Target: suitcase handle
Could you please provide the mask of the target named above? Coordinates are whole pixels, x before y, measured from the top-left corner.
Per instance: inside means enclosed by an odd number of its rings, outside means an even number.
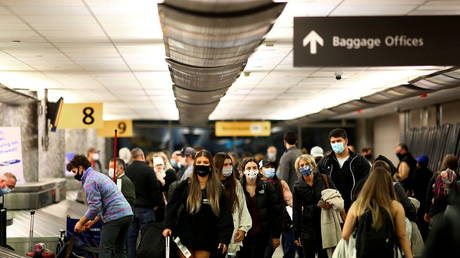
[[[34,224],[34,220],[35,210],[31,210],[33,211],[30,211],[31,218],[30,223],[29,240],[29,248],[32,252],[33,250],[33,238]]]

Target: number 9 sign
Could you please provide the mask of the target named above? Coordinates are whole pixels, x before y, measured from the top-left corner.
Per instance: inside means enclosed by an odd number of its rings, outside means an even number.
[[[104,125],[103,128],[97,129],[97,136],[104,137],[114,137],[114,131],[117,130],[118,136],[119,137],[132,137],[133,135],[132,124],[132,120],[111,120],[107,121],[103,121]]]

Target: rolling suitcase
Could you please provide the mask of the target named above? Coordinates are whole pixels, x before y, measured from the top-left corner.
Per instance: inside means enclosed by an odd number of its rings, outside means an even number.
[[[30,213],[31,217],[30,225],[29,240],[29,247],[32,251],[27,252],[26,256],[30,257],[39,258],[55,258],[55,256],[54,252],[47,250],[45,244],[43,243],[38,243],[33,246],[32,247],[33,241],[34,223],[34,219],[35,211],[31,211]]]

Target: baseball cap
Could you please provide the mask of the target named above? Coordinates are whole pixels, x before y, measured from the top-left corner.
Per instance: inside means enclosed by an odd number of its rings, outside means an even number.
[[[195,149],[194,149],[191,147],[184,147],[183,149],[182,147],[181,153],[180,151],[181,156],[190,156],[195,157],[196,153]]]
[[[259,166],[260,168],[270,166],[274,167],[276,170],[277,166],[277,163],[273,161],[266,159],[264,159],[259,162]]]
[[[324,152],[322,148],[318,146],[315,146],[311,149],[310,154],[314,157],[324,157]]]
[[[421,155],[417,157],[416,160],[418,163],[423,164],[428,164],[429,160],[429,159],[427,155]]]

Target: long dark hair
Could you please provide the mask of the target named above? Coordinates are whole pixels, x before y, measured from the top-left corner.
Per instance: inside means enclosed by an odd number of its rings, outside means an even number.
[[[236,189],[237,181],[235,176],[235,172],[232,165],[232,174],[223,181],[223,183],[225,187],[225,194],[230,208],[232,212],[236,209],[235,208],[239,207],[238,197],[237,196]],[[232,160],[230,156],[230,155],[227,154],[222,152],[218,152],[220,153],[215,154],[213,162],[214,162],[214,165],[215,173],[220,176],[222,174],[222,170],[224,165],[224,160],[228,159]]]
[[[187,199],[187,209],[190,214],[194,214],[198,212],[201,207],[202,197],[202,193],[198,179],[196,171],[196,164],[197,158],[201,157],[201,156],[205,157],[209,160],[211,172],[208,177],[206,184],[206,193],[211,207],[215,215],[218,216],[220,213],[220,209],[219,205],[221,190],[222,185],[217,175],[214,170],[213,162],[213,158],[210,152],[206,150],[200,150],[195,156],[194,164],[193,173],[190,178],[190,186]]]

